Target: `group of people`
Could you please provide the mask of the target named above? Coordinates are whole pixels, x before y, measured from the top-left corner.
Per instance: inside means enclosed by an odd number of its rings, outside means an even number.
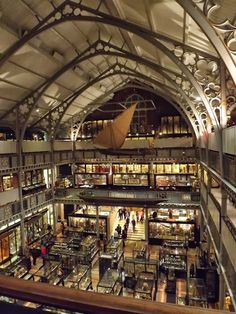
[[[126,220],[126,223],[128,219],[128,223],[129,225],[130,217],[130,211],[125,208],[120,207],[118,211],[119,219],[122,220]],[[139,222],[143,223],[144,219],[144,209],[140,210],[142,211],[136,211],[136,221],[137,223]],[[133,213],[131,222],[133,225],[133,220],[135,221],[135,216]],[[134,228],[135,230],[135,226],[134,225]],[[136,223],[134,223],[134,224],[135,225]]]
[[[122,238],[123,243],[123,247],[125,247],[125,242],[127,238],[127,232],[128,228],[126,224],[123,226],[123,230],[122,228],[119,223],[115,229],[114,234],[114,239],[117,239]]]

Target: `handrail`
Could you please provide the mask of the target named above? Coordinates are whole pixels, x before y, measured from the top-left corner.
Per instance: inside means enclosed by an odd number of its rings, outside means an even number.
[[[51,306],[58,308],[61,308],[73,311],[77,311],[88,314],[155,314],[168,314],[172,313],[179,314],[214,314],[227,314],[228,312],[185,306],[168,304],[156,302],[135,299],[102,294],[93,292],[79,291],[79,290],[56,286],[49,285],[49,284],[23,280],[12,277],[7,277],[0,274],[0,283],[1,295],[13,298]]]

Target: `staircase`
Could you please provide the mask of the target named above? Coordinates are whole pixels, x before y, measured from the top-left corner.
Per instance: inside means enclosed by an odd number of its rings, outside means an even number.
[[[127,236],[127,240],[131,240],[135,241],[144,240],[145,238],[145,223],[137,222],[135,228],[135,232],[133,232],[133,228],[131,222],[129,225]]]

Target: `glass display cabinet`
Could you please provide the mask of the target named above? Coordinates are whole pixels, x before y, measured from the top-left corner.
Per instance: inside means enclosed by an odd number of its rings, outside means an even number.
[[[191,190],[192,183],[193,179],[193,176],[197,174],[197,165],[193,163],[177,164],[175,163],[169,164],[165,163],[167,164],[154,164],[153,167],[153,171],[155,175],[155,185],[157,189],[162,190]]]
[[[99,250],[97,248],[97,241],[96,237],[88,236],[81,240],[78,239],[76,244],[71,240],[66,243],[60,243],[56,242],[52,247],[49,254],[50,259],[61,261],[63,265],[63,267],[69,271],[76,266],[77,263],[88,264],[92,263]]]
[[[87,265],[77,264],[76,266],[68,276],[66,277],[65,282],[65,287],[75,288],[78,289],[83,290],[87,290],[88,288],[91,284],[92,283],[91,278],[91,268]]]
[[[149,175],[147,174],[137,174],[127,173],[125,174],[113,174],[113,185],[114,185],[121,186],[119,185],[126,186],[149,186]]]
[[[18,259],[16,262],[11,265],[9,265],[5,270],[4,268],[4,273],[9,276],[13,276],[17,278],[22,278],[28,274],[28,272],[25,265],[24,264],[23,259]]]
[[[107,245],[106,252],[107,255],[111,255],[112,257],[112,264],[115,269],[119,268],[120,264],[121,263],[124,256],[123,245],[122,241],[121,239],[117,239],[111,238],[108,243]]]
[[[94,163],[96,164],[77,164],[77,168],[75,174],[75,182],[77,186],[90,185],[99,185],[97,186],[103,185],[107,185],[108,183],[108,175],[110,172],[110,165],[108,164],[98,164]]]
[[[181,224],[173,223],[169,223],[153,222],[149,221],[149,242],[150,244],[154,244],[161,245],[163,242],[163,240],[175,240],[188,241],[194,243],[195,238],[194,233],[194,225],[192,224],[187,224],[179,223]]]
[[[27,219],[25,223],[25,231],[28,245],[29,244],[30,244],[41,238],[47,233],[48,233],[47,227],[48,225],[48,217],[47,210],[44,211],[28,219]]]
[[[196,215],[196,211],[192,209],[183,209],[179,208],[173,209],[164,208],[152,209],[153,208],[149,209],[149,219],[155,219],[159,221],[168,222],[189,222],[194,223],[196,219],[195,220]]]
[[[58,271],[60,264],[59,262],[51,261],[47,261],[44,266],[37,271],[34,275],[34,281],[41,282],[49,283],[54,285],[59,284],[60,279],[58,276]]]
[[[134,260],[133,258],[127,257],[124,260],[124,266],[125,272],[127,275],[127,277],[132,277],[134,274],[137,278],[139,274],[143,272],[151,272],[154,274],[155,278],[158,278],[158,260],[151,259],[145,260]]]
[[[153,300],[155,296],[155,278],[153,273],[145,272],[141,272],[138,277],[134,292],[134,297],[136,298],[148,300]]]
[[[122,285],[119,281],[119,275],[117,271],[117,270],[108,269],[104,274],[102,278],[99,282],[97,286],[97,291],[98,293],[109,294],[120,295],[122,291]]]
[[[162,247],[159,252],[159,270],[162,272],[166,273],[166,271],[174,271],[175,277],[180,278],[186,278],[187,274],[187,250],[183,248],[163,247]]]
[[[152,244],[162,245],[164,240],[170,240],[187,241],[191,247],[196,247],[196,211],[189,209],[171,209],[162,208],[158,209],[149,209],[148,233],[149,243]]]
[[[89,263],[91,263],[95,257],[99,250],[98,251],[97,244],[97,238],[92,236],[87,236],[87,237],[83,239],[81,243],[80,252],[83,254],[84,258],[84,262]]]
[[[189,301],[189,305],[194,306],[207,308],[207,296],[206,285],[203,279],[195,278],[190,278],[189,281],[188,297]]]
[[[150,184],[149,171],[149,164],[137,164],[131,163],[133,164],[113,164],[112,166],[113,180],[113,185],[117,185],[117,186],[121,185],[130,186],[149,186]]]
[[[87,214],[78,214],[78,213],[68,217],[68,220],[69,230],[74,231],[76,231],[85,235],[96,235],[97,233],[97,222],[96,217],[95,215]],[[107,224],[108,216],[103,215],[99,215],[99,233],[101,237],[106,233],[107,235],[108,231],[108,227]]]
[[[148,256],[147,244],[143,243],[139,241],[140,242],[136,242],[135,246],[132,253],[133,259],[144,260],[145,260],[149,257]]]

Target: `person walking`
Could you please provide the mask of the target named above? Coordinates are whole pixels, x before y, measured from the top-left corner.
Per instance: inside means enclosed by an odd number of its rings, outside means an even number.
[[[119,216],[119,220],[122,220],[123,213],[123,209],[121,208],[119,208],[118,212]]]
[[[116,229],[118,233],[119,238],[120,237],[122,230],[121,226],[120,225],[119,223]]]
[[[133,232],[135,232],[135,229],[136,223],[135,219],[132,219],[131,224],[132,222]]]
[[[46,246],[43,244],[41,246],[41,255],[43,262],[43,266],[45,266],[46,262],[46,258],[47,250]]]
[[[31,268],[31,262],[30,255],[28,254],[26,254],[25,259],[25,266],[27,270],[27,272],[29,272]]]
[[[61,233],[64,238],[65,229],[65,225],[63,221],[61,221]]]
[[[118,233],[117,229],[115,229],[114,234],[114,238],[115,240],[118,239],[119,236]]]
[[[33,259],[33,265],[36,265],[37,260],[37,256],[38,258],[40,254],[39,253],[39,252],[35,246],[35,244],[31,250],[31,254]]]
[[[64,273],[62,267],[59,267],[58,272],[58,276],[62,285],[63,287],[64,285]]]
[[[106,252],[107,244],[108,240],[107,242],[107,238],[106,235],[104,235],[103,240],[103,248],[104,254]]]
[[[123,244],[123,248],[125,248],[125,242],[127,238],[127,230],[124,228],[122,231],[122,238]]]

